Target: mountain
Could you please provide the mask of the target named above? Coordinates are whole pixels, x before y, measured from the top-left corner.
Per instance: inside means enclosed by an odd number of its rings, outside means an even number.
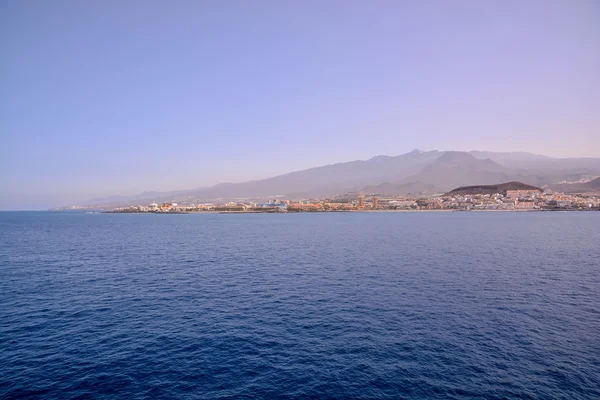
[[[443,193],[460,186],[487,185],[497,182],[517,181],[536,186],[555,184],[561,181],[577,181],[584,177],[600,177],[600,158],[572,158],[560,159],[520,152],[513,153],[440,151],[426,151],[415,150],[398,156],[377,156],[369,159],[338,163],[280,175],[265,179],[236,183],[221,184],[210,187],[172,192],[149,192],[134,196],[110,197],[87,202],[87,206],[115,206],[145,204],[155,201],[172,201],[193,203],[230,201],[279,197],[294,199],[331,196],[362,190],[367,193],[393,194],[410,193]]]
[[[400,183],[406,184],[411,183],[417,183],[433,185],[437,191],[446,191],[459,186],[478,184],[510,180],[516,174],[509,169],[489,159],[477,159],[471,153],[450,151],[445,153],[430,164],[425,167],[418,173],[402,180]]]
[[[393,183],[385,182],[378,185],[370,185],[363,188],[362,191],[368,194],[390,195],[409,194],[428,194],[435,193],[437,190],[436,185],[418,182],[404,183]]]
[[[365,161],[361,160],[334,164],[290,173],[269,178],[224,186],[219,185],[186,193],[186,197],[201,199],[205,201],[216,201],[227,199],[253,198],[282,196],[294,198],[302,198],[333,195],[350,190],[357,190],[374,182],[378,183],[391,180],[397,181],[405,177],[416,173],[443,154],[437,151],[426,152],[415,150],[408,153],[394,157],[386,156],[377,156]]]
[[[498,193],[506,195],[508,190],[536,190],[542,192],[542,189],[534,186],[524,184],[520,182],[508,182],[506,183],[497,184],[491,185],[485,185],[465,186],[454,189],[446,194],[447,196],[483,194],[494,194]]]
[[[535,171],[545,173],[554,173],[558,172],[563,174],[574,173],[584,174],[600,170],[600,158],[554,158],[546,156],[522,152],[499,152],[471,151],[470,154],[479,159],[489,159],[508,168],[515,170]]]
[[[430,194],[444,192],[460,186],[477,185],[483,185],[495,182],[517,181],[536,186],[542,186],[566,180],[571,181],[578,180],[585,176],[600,176],[600,159],[594,158],[577,158],[557,159],[545,156],[521,152],[511,153],[501,153],[474,151],[466,152],[447,151],[416,174],[395,182],[387,181],[378,185],[371,185],[364,188],[366,193],[391,194],[417,193],[424,194]],[[519,168],[527,165],[528,169]]]
[[[481,160],[476,158],[471,153],[452,151],[448,151],[426,166],[416,174],[404,178],[398,182],[385,182],[381,184],[368,186],[362,189],[367,193],[390,194],[402,194],[406,193],[423,194],[429,194],[448,190],[461,185],[476,183],[484,183],[507,179],[515,173],[510,170],[488,159]]]
[[[469,153],[478,158],[488,158],[495,162],[512,170],[516,173],[515,180],[523,180],[531,184],[541,186],[562,181],[577,181],[584,177],[588,178],[600,175],[600,158],[555,158],[534,154],[522,152],[497,152],[473,151]]]
[[[600,177],[585,183],[560,184],[550,185],[550,188],[555,191],[573,194],[580,193],[585,193],[589,194],[591,193],[600,194]]]
[[[546,161],[550,160],[554,160],[552,157],[524,152],[501,152],[479,151],[471,151],[468,153],[472,155],[478,159],[490,159],[498,163],[502,164],[515,165],[512,163],[527,162]]]

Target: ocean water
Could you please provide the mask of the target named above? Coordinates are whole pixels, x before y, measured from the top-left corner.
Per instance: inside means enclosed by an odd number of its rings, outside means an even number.
[[[0,398],[83,399],[369,398],[405,399],[600,399],[600,212],[513,213],[430,213],[357,213],[225,215],[117,215],[74,213],[0,213]]]

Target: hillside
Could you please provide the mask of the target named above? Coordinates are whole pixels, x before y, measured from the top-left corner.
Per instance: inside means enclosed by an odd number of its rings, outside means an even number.
[[[127,201],[122,201],[118,204],[136,204],[153,201],[187,200],[196,202],[201,201],[215,201],[282,196],[290,198],[303,198],[335,195],[346,191],[360,189],[366,185],[377,184],[388,181],[397,181],[420,171],[444,153],[436,151],[426,152],[416,150],[397,156],[377,156],[365,161],[361,160],[328,165],[285,174],[269,178],[241,183],[236,183],[192,190],[168,193],[142,198],[138,196],[133,196]],[[97,204],[96,201],[89,204]]]
[[[425,151],[416,150],[397,156],[377,156],[369,159],[338,163],[284,174],[265,179],[236,183],[221,184],[210,187],[172,192],[150,192],[132,196],[112,196],[83,203],[89,207],[147,204],[151,202],[175,201],[191,203],[233,201],[279,197],[294,199],[329,196],[347,192],[362,190],[367,193],[392,194],[417,193],[428,194],[443,193],[460,186],[487,185],[496,182],[516,181],[535,186],[551,185],[561,181],[576,181],[584,176],[600,176],[600,158],[587,158],[559,159],[520,152],[514,153],[439,151]],[[565,187],[569,190],[592,190],[592,187]]]
[[[362,191],[367,194],[391,195],[406,194],[429,194],[436,193],[436,185],[417,182],[407,183],[399,183],[395,184],[386,182],[378,185],[370,185],[363,188]]]
[[[505,183],[491,185],[483,185],[467,186],[459,187],[445,194],[448,196],[467,195],[494,194],[499,193],[505,195],[508,190],[537,190],[542,192],[542,189],[534,186],[529,185],[519,182],[509,182]]]
[[[432,185],[439,191],[443,192],[459,186],[469,185],[511,180],[517,174],[505,167],[489,159],[481,160],[466,152],[451,152],[446,152],[446,153],[427,166],[419,173],[404,179],[398,183],[418,183]]]
[[[585,183],[566,184],[562,184],[550,185],[551,189],[556,191],[573,194],[580,193],[584,194],[585,193],[596,193],[600,194],[600,177],[593,180]]]

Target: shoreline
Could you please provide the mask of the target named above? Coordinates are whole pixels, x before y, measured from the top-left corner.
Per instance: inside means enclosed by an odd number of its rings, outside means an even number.
[[[434,209],[430,210],[342,210],[320,211],[288,211],[284,212],[276,211],[206,211],[170,212],[159,212],[137,211],[115,211],[85,212],[96,214],[144,214],[149,215],[153,214],[164,215],[208,214],[310,214],[333,213],[410,213],[441,212],[445,213],[454,212],[517,212],[521,213],[526,212],[575,212],[600,211],[597,209],[513,209],[499,210],[495,209],[487,210],[467,210],[445,209]]]

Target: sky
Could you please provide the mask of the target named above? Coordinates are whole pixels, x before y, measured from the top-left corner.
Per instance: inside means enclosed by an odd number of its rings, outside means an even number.
[[[412,149],[522,151],[559,157],[600,157],[600,4],[597,0],[347,1],[77,1],[7,0],[0,2],[0,209],[46,208],[109,195],[197,188],[222,182],[240,182],[331,163],[406,153]]]

